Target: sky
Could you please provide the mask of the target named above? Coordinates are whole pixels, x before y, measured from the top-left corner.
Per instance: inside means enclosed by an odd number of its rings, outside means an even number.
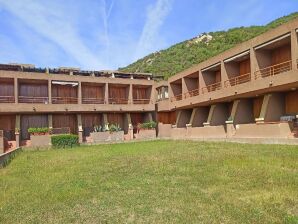
[[[24,63],[33,64],[37,67],[58,67],[62,66],[77,67],[87,70],[93,70],[116,69],[127,65],[145,56],[150,53],[158,51],[185,40],[190,39],[204,32],[224,30],[234,27],[256,25],[263,25],[279,17],[298,11],[298,0],[292,0],[153,0],[0,0],[0,63]]]

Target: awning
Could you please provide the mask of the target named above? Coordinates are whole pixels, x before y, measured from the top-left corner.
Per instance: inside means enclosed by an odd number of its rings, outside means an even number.
[[[222,63],[219,62],[217,63],[212,65],[205,68],[201,70],[203,72],[216,67],[220,65]]]
[[[281,36],[265,43],[257,46],[253,49],[257,50],[264,47],[276,42],[286,38],[289,37],[290,37],[291,34],[289,33],[286,34]],[[297,33],[297,30],[296,31]]]
[[[251,52],[248,50],[239,54],[229,58],[225,60],[224,59],[224,63],[227,63],[239,58],[240,58],[249,54]]]
[[[78,86],[78,82],[72,82],[58,81],[52,81],[52,84],[61,85],[69,85],[74,86],[72,87]]]

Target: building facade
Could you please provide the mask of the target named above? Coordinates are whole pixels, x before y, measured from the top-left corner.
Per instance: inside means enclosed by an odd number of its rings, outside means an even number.
[[[36,68],[31,65],[9,64],[0,64],[0,145],[5,145],[6,150],[23,145],[30,145],[29,127],[48,127],[58,134],[66,130],[70,133],[79,134],[81,142],[88,142],[95,126],[103,126],[108,123],[118,124],[124,132],[124,139],[129,140],[133,139],[137,124],[154,120],[158,121],[157,135],[161,138],[182,139],[212,139],[254,141],[259,139],[276,140],[297,140],[298,90],[298,20],[296,19],[258,36],[201,63],[171,77],[166,81],[155,81],[150,73],[125,73],[117,71],[84,71],[75,68],[43,69]]]
[[[297,40],[298,28],[298,21],[297,19],[256,37],[184,71],[169,78],[168,83],[169,98],[157,102],[157,114],[161,123],[159,127],[161,137],[169,137],[175,139],[223,139],[251,141],[266,139],[270,142],[285,139],[295,139],[297,135],[298,93],[298,44]]]

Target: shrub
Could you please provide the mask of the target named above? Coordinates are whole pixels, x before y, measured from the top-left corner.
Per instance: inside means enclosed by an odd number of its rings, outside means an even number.
[[[116,132],[121,131],[121,129],[119,125],[120,124],[110,124],[109,127],[109,131],[112,132]]]
[[[155,129],[156,127],[156,122],[152,121],[148,122],[147,122],[140,124],[140,128],[143,129]]]
[[[30,134],[42,134],[49,133],[50,129],[47,127],[43,127],[39,128],[29,128],[28,131]]]
[[[58,148],[64,148],[78,146],[79,144],[79,139],[78,135],[66,134],[62,134],[64,135],[57,135],[51,136],[51,142],[53,147]]]

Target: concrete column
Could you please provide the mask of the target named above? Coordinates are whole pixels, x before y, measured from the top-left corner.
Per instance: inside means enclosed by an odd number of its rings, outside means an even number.
[[[133,104],[133,87],[131,83],[129,86],[128,101],[128,103]]]
[[[188,91],[186,83],[185,78],[182,77],[182,100],[184,97],[184,93],[187,93]]]
[[[105,112],[103,115],[103,125],[107,124],[108,122],[107,114]]]
[[[20,124],[20,115],[16,115],[15,130],[16,144],[16,148],[20,147],[20,131],[21,133]]]
[[[83,141],[83,130],[82,123],[81,114],[77,114],[77,121],[78,129],[79,143],[82,143]]]
[[[193,108],[192,111],[189,123],[187,125],[188,127],[192,127],[193,121],[195,116],[198,109],[199,108]]]
[[[82,104],[82,86],[81,82],[79,82],[78,87],[78,104]]]
[[[51,104],[52,102],[52,87],[51,89],[52,85],[52,84],[51,80],[48,80],[48,104]]]
[[[18,102],[18,93],[19,95],[18,90],[18,79],[16,78],[14,78],[14,90],[15,104],[19,103]]]
[[[297,66],[298,52],[298,43],[296,30],[292,30],[291,33],[291,52],[292,64],[292,68],[293,70],[297,70]]]
[[[130,113],[126,113],[125,116],[125,120],[124,124],[125,123],[124,125],[127,127],[125,129],[127,130],[124,130],[126,134],[128,134],[129,141],[130,140],[134,139],[133,138],[133,127],[132,125]]]
[[[209,113],[209,108],[207,107],[198,107],[193,109],[192,117],[191,118],[190,123],[192,127],[201,127],[205,126],[203,124],[207,121]]]
[[[48,125],[49,129],[52,129],[53,127],[52,114],[48,114]]]
[[[105,101],[105,104],[108,104],[109,102],[109,88],[108,90],[109,87],[107,82],[105,85],[105,93],[104,97]]]
[[[205,126],[210,126],[210,125],[213,115],[216,105],[211,105],[209,111],[208,117],[206,122],[202,124]]]
[[[234,101],[232,110],[231,114],[232,120],[234,125],[238,124],[242,124],[253,123],[255,122],[253,111],[253,103],[251,99],[240,99],[242,100],[238,100]]]
[[[281,93],[271,93],[273,94],[268,94],[264,96],[264,98],[260,114],[260,117],[256,119],[256,122],[260,123],[265,122],[275,122],[280,121],[280,117],[285,114],[285,98],[283,94]]]
[[[256,53],[253,47],[251,48],[250,49],[250,56],[251,72],[251,79],[253,82],[254,78],[254,75],[255,71],[259,70],[260,69],[259,66]]]
[[[185,128],[188,123],[189,125],[189,123],[191,116],[192,113],[192,109],[187,109],[189,110],[184,109],[186,110],[180,110],[180,113],[178,115],[176,124],[178,128]]]
[[[151,88],[150,100],[150,104],[155,103],[155,102],[157,98],[156,90],[153,84]]]
[[[224,62],[222,60],[221,63],[221,81],[223,86],[223,81],[227,80],[230,78],[228,76],[226,67]]]

